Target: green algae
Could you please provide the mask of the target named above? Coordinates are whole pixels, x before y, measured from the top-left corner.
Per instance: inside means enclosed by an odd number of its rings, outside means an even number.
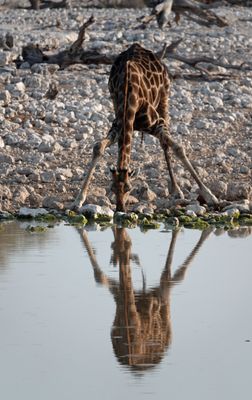
[[[101,223],[110,223],[112,219],[112,217],[108,215],[104,214],[95,214],[93,217],[94,221],[100,224]]]
[[[136,227],[138,220],[138,216],[137,214],[132,212],[133,213],[115,213],[114,216],[114,222],[123,226],[124,227],[130,227],[128,228]]]
[[[224,212],[219,213],[215,212],[208,212],[201,216],[191,216],[185,214],[186,210],[182,208],[178,209],[167,210],[164,212],[158,212],[153,214],[145,213],[115,213],[114,217],[104,214],[93,214],[88,217],[87,215],[78,214],[73,211],[67,211],[66,214],[54,213],[41,214],[35,217],[31,216],[24,216],[8,214],[8,219],[12,220],[14,219],[31,221],[32,220],[47,224],[47,227],[53,227],[55,223],[63,221],[71,225],[78,226],[83,226],[96,223],[105,229],[113,224],[117,224],[127,228],[134,228],[138,225],[142,230],[154,229],[158,229],[162,223],[171,227],[180,226],[191,229],[205,229],[210,226],[214,226],[218,229],[221,228],[226,230],[235,228],[240,225],[243,226],[252,226],[252,213],[234,213],[229,215]],[[4,217],[3,221],[7,219]]]
[[[154,229],[158,229],[160,228],[160,224],[157,222],[152,220],[152,221],[146,218],[144,218],[140,223],[140,228],[143,230]]]
[[[183,224],[185,228],[192,229],[204,230],[210,226],[209,223],[199,218],[196,219],[196,220],[186,223]]]
[[[26,227],[26,231],[30,232],[31,233],[42,233],[46,232],[48,228],[47,227],[38,225],[39,226],[33,226],[29,225]]]
[[[49,222],[51,223],[56,222],[60,219],[53,214],[49,213],[47,214],[38,215],[38,216],[34,218],[35,221],[44,222]]]
[[[69,217],[68,215],[68,222],[72,225],[82,225],[82,226],[87,224],[88,222],[87,218],[83,215],[81,214],[76,214],[76,215]]]
[[[239,220],[239,224],[243,226],[246,225],[251,226],[252,224],[252,217],[250,218],[243,218]]]

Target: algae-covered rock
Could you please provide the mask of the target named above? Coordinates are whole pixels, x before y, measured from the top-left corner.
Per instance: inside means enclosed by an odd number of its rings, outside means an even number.
[[[38,221],[52,223],[58,221],[58,219],[54,214],[48,213],[46,214],[40,215],[37,217],[35,217],[35,220]]]
[[[160,213],[154,213],[153,216],[153,218],[155,221],[164,222],[167,216],[166,214]]]
[[[230,208],[228,209],[224,212],[221,214],[226,215],[231,218],[238,219],[240,215],[240,212],[238,208]]]
[[[154,215],[155,214],[145,213],[139,213],[138,215],[138,219],[141,220],[146,219],[151,221],[152,219],[153,221]]]
[[[111,216],[103,214],[97,214],[95,215],[94,216],[94,220],[99,223],[103,223],[110,222],[112,218]]]
[[[114,222],[123,226],[127,227],[131,227],[136,226],[136,225],[138,221],[138,215],[132,212],[133,213],[116,212],[114,215]]]
[[[246,213],[242,214],[240,214],[240,219],[239,217],[240,220],[245,219],[251,219],[252,221],[252,214]]]
[[[96,221],[107,222],[111,221],[114,215],[114,212],[108,207],[102,207],[98,205],[90,204],[86,204],[88,205],[84,205],[81,209],[81,212],[86,218],[91,219]]]
[[[79,215],[73,215],[75,216],[68,217],[68,221],[72,224],[81,225],[86,225],[88,222],[87,218],[83,215],[81,214],[77,214]]]
[[[140,228],[144,230],[153,229],[158,229],[160,228],[160,224],[157,222],[153,220],[152,221],[146,218],[145,218],[141,221],[140,226]]]
[[[27,231],[31,233],[43,233],[47,231],[47,227],[38,225],[37,226],[29,225],[26,227],[26,231]]]
[[[185,223],[184,226],[186,228],[192,229],[196,229],[203,230],[209,227],[210,226],[209,223],[199,218],[195,220],[188,223]]]
[[[197,220],[197,216],[196,218],[194,217],[192,217],[188,215],[182,215],[178,216],[178,218],[179,222],[183,224],[188,223],[190,223],[194,221],[195,220]]]
[[[252,225],[252,216],[248,217],[244,217],[239,220],[239,222],[241,225],[245,225],[250,226]]]

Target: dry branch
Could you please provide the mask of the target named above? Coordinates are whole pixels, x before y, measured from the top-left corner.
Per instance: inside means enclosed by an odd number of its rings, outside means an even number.
[[[228,25],[227,21],[223,18],[219,16],[211,10],[209,6],[194,1],[188,0],[145,0],[148,6],[152,7],[152,10],[149,16],[144,16],[138,19],[142,24],[141,27],[145,28],[147,24],[156,18],[159,27],[162,29],[167,25],[170,25],[171,21],[170,14],[171,16],[171,11],[175,13],[175,22],[178,23],[181,15],[185,15],[187,18],[192,20],[198,24],[209,27],[213,25],[216,25],[220,27],[223,27]]]
[[[70,7],[71,3],[70,0],[63,0],[59,2],[55,2],[51,0],[29,0],[30,4],[31,4],[31,8],[36,10],[48,8],[66,8]]]
[[[95,50],[85,50],[83,47],[83,43],[85,39],[85,31],[90,25],[94,23],[94,18],[92,15],[80,28],[77,40],[67,49],[55,54],[46,54],[40,49],[38,45],[29,44],[23,47],[22,52],[22,61],[19,57],[16,61],[17,68],[24,62],[28,62],[32,66],[33,64],[40,63],[56,64],[63,68],[75,64],[103,64],[112,65],[118,54],[102,54]],[[176,60],[181,62],[196,70],[201,72],[201,77],[212,77],[211,71],[198,64],[205,63],[228,69],[238,70],[243,72],[252,71],[252,66],[247,63],[233,64],[222,63],[216,59],[200,55],[190,58],[184,56],[176,52],[175,51],[183,39],[172,42],[168,47],[166,43],[161,51],[156,52],[156,54],[160,59],[165,58]],[[230,77],[226,74],[223,74],[219,77]],[[216,80],[216,73],[214,77]]]

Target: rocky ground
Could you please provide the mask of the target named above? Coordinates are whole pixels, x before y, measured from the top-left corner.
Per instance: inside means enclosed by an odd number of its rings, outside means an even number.
[[[237,64],[244,62],[252,67],[252,9],[239,7],[215,9],[216,13],[227,18],[229,26],[222,28],[217,27],[207,28],[182,18],[179,24],[160,32],[154,20],[145,30],[139,29],[136,18],[142,15],[144,10],[120,9],[86,9],[80,8],[34,11],[7,7],[2,10],[0,16],[0,38],[8,33],[14,36],[14,47],[10,50],[0,49],[0,209],[13,212],[23,206],[35,208],[41,207],[61,209],[68,208],[78,191],[92,154],[93,144],[106,135],[113,119],[113,111],[107,86],[110,67],[101,65],[75,65],[61,71],[56,65],[36,64],[31,67],[24,63],[19,70],[13,61],[21,52],[22,46],[30,42],[36,43],[55,52],[75,41],[80,24],[93,13],[96,21],[88,30],[84,46],[106,53],[119,53],[135,41],[154,51],[160,50],[165,42],[169,43],[179,38],[183,39],[177,51],[189,58],[202,53],[210,57],[219,57],[220,62]],[[251,208],[252,134],[252,72],[242,72],[206,65],[213,74],[233,74],[221,80],[216,78],[210,81],[195,79],[173,78],[170,102],[171,129],[173,137],[185,146],[188,156],[204,181],[220,199],[235,201],[246,199]],[[130,201],[130,208],[154,210],[169,207],[168,179],[164,157],[156,140],[147,136],[141,146],[141,135],[135,132],[132,154],[132,167],[139,170]],[[110,189],[110,178],[109,167],[116,164],[117,150],[116,145],[108,150],[104,159],[97,168],[86,202],[114,208],[114,199]],[[195,198],[195,184],[177,161],[175,171],[187,198]],[[194,72],[186,66],[177,61],[166,59],[167,66],[172,74]],[[58,82],[59,92],[55,100],[49,100],[45,95],[51,82]]]

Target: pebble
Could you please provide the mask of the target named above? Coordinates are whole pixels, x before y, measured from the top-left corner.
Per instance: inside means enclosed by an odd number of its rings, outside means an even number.
[[[193,204],[189,204],[187,207],[186,205],[186,213],[191,211],[192,212],[196,214],[197,216],[201,216],[205,214],[206,212],[206,208],[202,206],[201,206],[197,203]],[[189,215],[188,213],[187,215]]]
[[[3,90],[5,91],[0,92],[0,105],[7,106],[11,101],[11,95],[9,91],[7,90]]]
[[[54,183],[56,179],[55,174],[53,171],[45,171],[40,174],[41,181],[44,183]]]
[[[102,207],[98,205],[92,204],[87,204],[82,207],[81,207],[80,211],[83,215],[87,215],[92,217],[94,218],[98,215],[104,216],[108,217],[112,219],[114,215],[114,212],[108,207]]]
[[[26,199],[29,197],[29,193],[27,189],[23,186],[19,185],[15,191],[14,192],[13,197],[15,202],[21,204],[25,203]]]
[[[6,207],[15,193],[15,208],[25,203],[41,204],[41,193],[47,193],[42,197],[46,207],[62,209],[66,201],[70,199],[92,158],[93,144],[106,136],[114,117],[112,103],[107,85],[110,66],[102,65],[77,65],[64,69],[54,64],[34,64],[31,68],[24,62],[18,70],[12,61],[20,54],[21,48],[29,42],[31,38],[43,48],[47,47],[56,53],[77,38],[77,21],[83,22],[82,12],[73,6],[72,10],[40,10],[35,20],[30,10],[7,8],[0,16],[1,35],[11,34],[14,38],[13,48],[9,51],[0,50],[0,180],[10,186],[12,191],[0,205]],[[171,130],[174,139],[182,142],[189,157],[198,170],[201,177],[218,198],[237,202],[242,199],[251,199],[251,159],[252,155],[251,130],[252,78],[236,71],[240,79],[213,80],[209,82],[177,78],[172,81],[170,104]],[[143,14],[143,10],[134,9],[134,18],[131,9],[91,9],[99,22],[88,28],[85,41],[85,48],[95,48],[104,52],[118,54],[135,40],[148,48],[158,51],[164,42],[170,43],[179,36],[184,39],[180,45],[181,54],[190,56],[201,52],[210,57],[215,57],[225,63],[245,61],[249,64],[251,59],[251,39],[249,22],[242,22],[236,17],[252,19],[252,8],[229,8],[230,15],[234,17],[232,25],[221,30],[200,27],[192,21],[180,20],[178,26],[160,31],[155,21],[143,31],[136,28],[136,18]],[[132,169],[141,168],[141,183],[129,199],[133,206],[153,209],[168,205],[169,192],[162,188],[167,188],[168,173],[164,157],[158,140],[149,135],[144,135],[144,150],[141,144],[141,134],[135,132],[132,148]],[[117,160],[117,144],[105,151],[103,159],[98,164],[88,197],[103,206],[110,206],[111,196],[106,194],[109,186],[106,176],[108,167]],[[177,163],[176,157],[172,156],[172,162],[179,182],[183,183],[183,188],[190,191],[193,183],[187,172]],[[65,29],[53,34],[50,29],[38,30],[37,17],[41,22],[53,25],[64,13]],[[52,80],[58,84],[59,92],[54,100],[47,99],[45,95]],[[213,74],[231,72],[220,67],[206,63],[200,65]],[[164,60],[173,75],[178,74],[180,63],[175,60]],[[19,23],[20,14],[27,25],[28,31]],[[197,214],[204,211],[189,209],[186,212]],[[225,14],[226,8],[220,7],[217,11]],[[104,191],[99,193],[94,190],[98,187]],[[190,72],[185,65],[183,73]],[[30,187],[35,190],[31,195]]]
[[[62,203],[60,198],[53,196],[46,196],[43,200],[42,205],[44,208],[49,209],[63,210],[64,208],[64,204]]]

